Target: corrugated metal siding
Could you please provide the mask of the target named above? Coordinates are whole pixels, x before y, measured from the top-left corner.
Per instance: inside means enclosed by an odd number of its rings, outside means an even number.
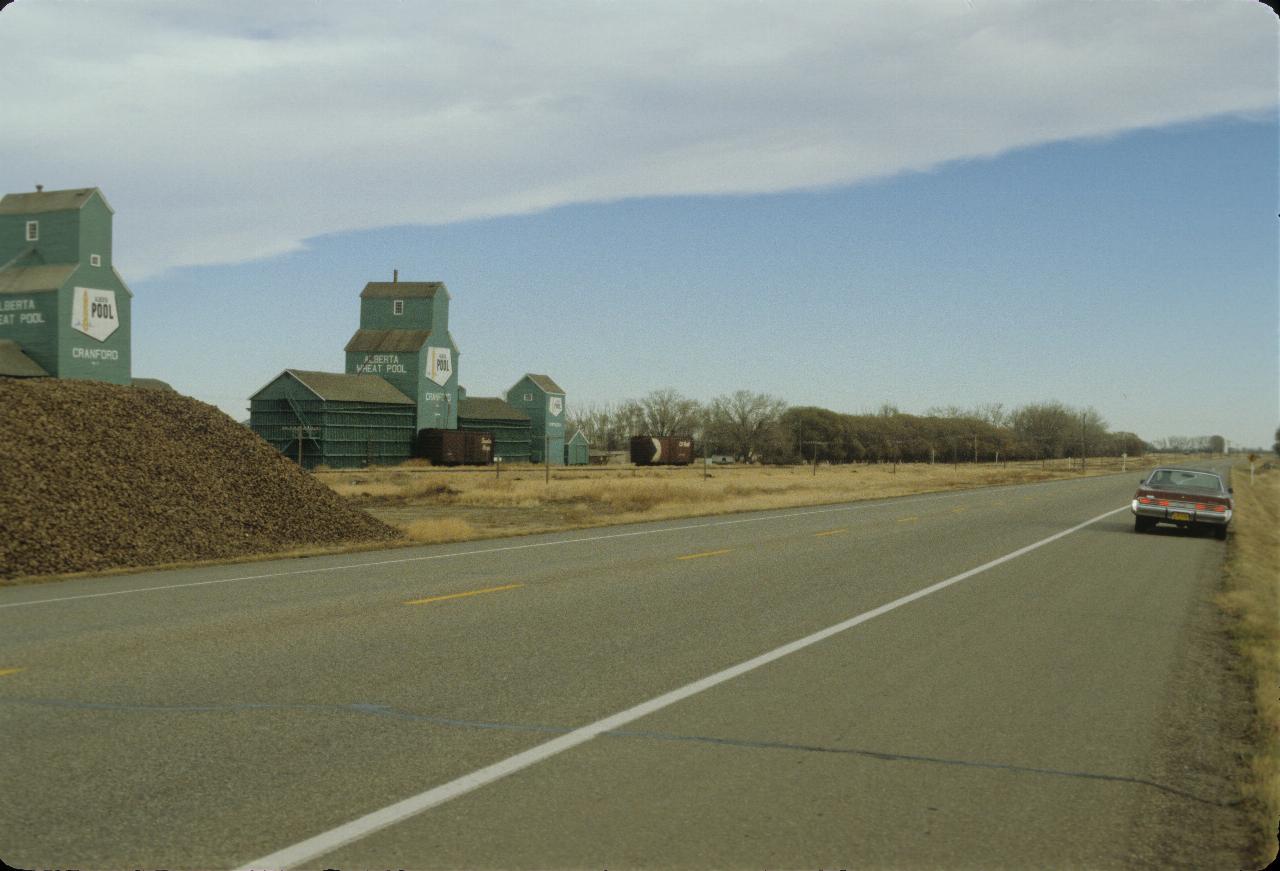
[[[347,401],[329,401],[318,398],[287,371],[254,395],[250,403],[250,428],[267,442],[293,460],[298,458],[298,426],[304,427],[302,442],[302,465],[307,468],[322,464],[332,468],[358,468],[368,465],[399,463],[410,457],[415,430],[413,404],[393,404]]]
[[[460,417],[458,421],[459,429],[465,430],[491,433],[493,437],[493,458],[507,463],[514,462],[530,462],[530,447],[531,439],[529,422],[507,419],[489,419]]]
[[[411,456],[414,431],[413,410],[410,406],[313,400],[253,399],[250,404],[250,429],[291,459],[298,458],[298,426],[304,427],[302,442],[302,465],[308,469],[320,464],[333,468],[353,468],[402,462]]]

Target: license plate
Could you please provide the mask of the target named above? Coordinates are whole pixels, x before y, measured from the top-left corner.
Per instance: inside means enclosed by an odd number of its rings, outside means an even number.
[[[1191,515],[1186,512],[1170,512],[1170,519],[1176,521],[1191,521]]]

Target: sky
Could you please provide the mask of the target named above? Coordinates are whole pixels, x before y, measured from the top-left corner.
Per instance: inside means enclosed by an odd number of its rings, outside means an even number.
[[[1098,409],[1111,427],[1146,437],[1221,434],[1237,445],[1269,446],[1280,419],[1280,221],[1277,16],[1252,0],[773,2],[287,3],[19,0],[0,11],[0,192],[99,186],[115,210],[114,264],[133,291],[133,369],[246,419],[248,397],[286,368],[340,371],[364,283],[391,279],[446,282],[461,379],[471,395],[500,395],[526,372],[549,373],[576,403],[605,403],[669,386],[700,400],[743,388],[840,411],[1051,401]]]

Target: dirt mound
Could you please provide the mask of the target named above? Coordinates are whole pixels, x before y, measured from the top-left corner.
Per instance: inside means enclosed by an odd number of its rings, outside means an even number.
[[[221,558],[286,550],[300,546],[395,539],[399,532],[349,505],[253,434],[215,408],[179,394],[81,381],[0,379],[0,578]]]

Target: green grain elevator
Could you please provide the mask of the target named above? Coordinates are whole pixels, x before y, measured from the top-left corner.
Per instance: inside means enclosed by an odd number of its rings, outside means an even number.
[[[531,461],[538,464],[545,460],[553,465],[563,465],[565,440],[565,393],[549,376],[536,374],[527,374],[508,391],[506,397],[508,403],[528,415],[531,421]]]
[[[6,374],[4,360],[20,364],[28,376],[34,372],[60,378],[89,379],[125,385],[131,384],[131,293],[112,265],[112,209],[97,188],[50,191],[37,187],[36,192],[9,194],[0,199],[0,341],[9,352],[0,356],[0,375]]]
[[[399,282],[397,274],[391,282],[369,282],[361,293],[360,326],[345,347],[347,373],[376,375],[383,378],[417,404],[415,430],[427,428],[457,429],[458,350],[448,330],[449,293],[442,282]]]

